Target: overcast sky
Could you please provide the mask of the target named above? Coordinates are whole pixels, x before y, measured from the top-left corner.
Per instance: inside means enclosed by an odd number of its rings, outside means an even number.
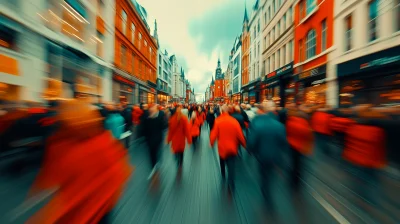
[[[178,62],[184,69],[185,73],[196,93],[204,93],[207,86],[209,84],[217,66],[218,57],[220,56],[223,71],[225,71],[228,63],[228,55],[233,46],[234,40],[241,32],[244,13],[245,0],[137,0],[147,10],[148,16],[148,22],[151,28],[152,34],[154,29],[154,19],[157,19],[158,27],[158,33],[161,51],[167,50],[169,55],[176,54]],[[248,14],[255,0],[247,0],[247,4]]]

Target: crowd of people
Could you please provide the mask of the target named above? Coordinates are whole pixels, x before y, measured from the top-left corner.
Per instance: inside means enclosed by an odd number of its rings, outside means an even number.
[[[276,168],[287,170],[283,161],[284,155],[290,155],[290,174],[293,187],[297,189],[300,185],[305,157],[311,155],[317,150],[327,154],[335,154],[326,143],[333,141],[340,142],[342,146],[340,157],[357,166],[365,168],[369,172],[385,167],[388,160],[398,164],[398,151],[393,152],[399,145],[395,139],[398,134],[399,121],[397,117],[387,118],[366,106],[344,111],[320,106],[311,106],[288,104],[283,108],[277,107],[273,101],[265,101],[259,104],[218,103],[188,104],[173,103],[164,105],[152,104],[129,105],[123,100],[120,105],[101,103],[93,104],[83,97],[74,100],[50,101],[47,107],[42,105],[16,110],[0,109],[0,142],[3,149],[12,148],[10,139],[15,140],[17,133],[12,126],[25,127],[34,124],[38,131],[29,135],[40,133],[45,150],[45,154],[41,169],[29,195],[34,195],[44,190],[55,189],[54,195],[48,204],[32,217],[31,223],[68,222],[72,223],[76,220],[104,221],[122,193],[127,180],[134,169],[130,164],[128,151],[134,140],[142,139],[147,147],[151,169],[148,179],[152,179],[159,170],[161,159],[161,149],[166,141],[175,157],[178,171],[182,170],[185,150],[203,150],[198,144],[201,137],[209,139],[210,148],[217,144],[222,180],[226,178],[231,192],[235,192],[235,164],[244,150],[258,160],[261,183],[261,189],[267,201],[271,196],[270,188],[271,174]],[[21,124],[20,119],[26,119]]]

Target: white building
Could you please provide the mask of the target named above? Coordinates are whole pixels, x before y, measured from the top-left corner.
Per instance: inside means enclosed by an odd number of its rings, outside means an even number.
[[[335,1],[334,18],[334,39],[335,49],[329,56],[330,61],[327,66],[328,82],[327,103],[333,106],[342,106],[349,104],[370,103],[376,105],[388,105],[399,104],[399,100],[395,97],[399,92],[398,88],[400,69],[400,0],[374,0],[370,1],[364,0],[349,0],[347,1]]]
[[[0,35],[1,39],[0,46],[0,83],[6,84],[6,98],[12,100],[18,99],[36,101],[41,101],[44,91],[52,96],[65,97],[69,98],[79,91],[89,92],[94,95],[101,96],[105,100],[111,100],[111,82],[112,68],[111,64],[114,54],[114,1],[86,1],[70,0],[66,1],[46,0],[5,0],[0,2]]]
[[[180,87],[181,89],[181,85],[179,84],[180,76],[180,68],[175,55],[172,55],[169,60],[170,60],[171,66],[172,68],[171,73],[172,77],[171,82],[172,80],[171,90],[172,101],[177,101],[179,98],[179,93],[181,92]]]
[[[164,52],[160,51],[158,53],[158,59],[157,64],[158,62],[157,77],[157,85],[158,89],[157,98],[158,103],[164,103],[169,101],[169,97],[171,93],[172,87],[171,89],[172,77],[171,73],[172,67],[171,62],[169,59],[168,52],[165,50]]]
[[[241,65],[242,59],[242,49],[241,36],[240,36],[235,39],[235,41],[234,45],[231,51],[231,61],[230,59],[231,68],[232,86],[231,84],[232,96],[234,100],[235,101],[240,102],[241,100],[240,94],[242,83],[241,84],[242,78],[242,69]]]
[[[250,18],[249,27],[250,38],[249,71],[249,82],[251,82],[256,79],[260,77],[261,73],[261,67],[262,65],[260,61],[261,55],[261,42],[262,38],[261,37],[262,32],[261,21],[262,7],[261,2],[260,0],[256,0],[256,3],[254,4]]]
[[[280,90],[284,89],[287,84],[287,81],[283,79],[283,73],[279,72],[282,68],[291,68],[289,69],[285,69],[287,76],[291,76],[293,68],[292,63],[294,56],[294,41],[293,43],[294,35],[294,6],[295,0],[279,1],[281,0],[270,0],[268,1],[264,1],[262,18],[264,26],[263,25],[262,42],[262,75],[268,87],[262,90],[260,101],[267,99],[274,99],[275,101],[284,103],[280,98],[282,94]]]

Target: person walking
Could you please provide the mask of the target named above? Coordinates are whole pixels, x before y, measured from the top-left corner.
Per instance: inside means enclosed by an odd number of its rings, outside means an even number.
[[[193,149],[196,150],[196,148],[199,136],[200,136],[200,122],[197,117],[195,112],[193,112],[192,116],[191,114],[190,125],[190,133],[192,137],[192,139]]]
[[[168,126],[167,120],[163,111],[159,111],[157,104],[149,106],[149,113],[148,117],[143,119],[141,123],[142,131],[146,143],[148,147],[152,170],[150,174],[148,179],[151,179],[156,172],[158,168],[159,164],[159,159],[160,149],[163,139],[165,130]]]
[[[238,148],[239,144],[246,148],[244,136],[239,123],[238,124],[237,120],[228,114],[229,110],[228,105],[222,105],[222,113],[215,121],[215,123],[210,135],[210,143],[212,148],[216,140],[218,140],[218,151],[220,159],[220,166],[222,178],[225,180],[225,165],[228,169],[228,185],[231,192],[234,191],[235,187],[234,179],[235,177],[235,161],[238,154]]]
[[[187,105],[184,105],[183,108],[181,106],[182,110],[181,108],[181,113],[188,118],[189,114],[189,112],[187,108]]]
[[[249,153],[252,153],[259,162],[259,171],[261,179],[261,191],[265,199],[269,202],[271,201],[271,190],[270,192],[271,177],[274,172],[274,167],[277,165],[281,165],[282,159],[281,151],[289,151],[289,145],[286,138],[286,133],[285,126],[281,123],[279,121],[278,117],[273,113],[275,110],[275,104],[273,101],[263,102],[261,108],[263,114],[256,115],[250,125],[250,133],[248,137],[248,143],[247,148]]]
[[[172,142],[171,146],[173,154],[175,155],[177,163],[178,168],[182,168],[183,161],[183,157],[186,144],[186,139],[189,145],[190,144],[192,143],[192,137],[190,132],[189,123],[187,118],[182,112],[182,106],[179,105],[176,109],[176,111],[174,115],[170,118],[169,125],[169,129],[168,133],[167,142],[168,144]]]
[[[214,125],[215,117],[215,115],[213,107],[211,107],[207,115],[207,118],[206,118],[209,128],[210,132],[211,131]]]

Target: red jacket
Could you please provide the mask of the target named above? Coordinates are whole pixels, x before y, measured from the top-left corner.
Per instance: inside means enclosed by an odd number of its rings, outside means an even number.
[[[335,132],[339,132],[343,133],[347,131],[347,128],[351,126],[353,124],[355,124],[355,121],[351,119],[347,118],[339,117],[334,117],[330,119],[329,126],[331,130]]]
[[[289,116],[286,123],[286,127],[287,139],[291,147],[296,150],[303,154],[307,155],[312,153],[313,139],[313,133],[311,128],[307,120],[303,118],[294,116]]]
[[[210,142],[212,147],[218,138],[218,148],[219,156],[224,159],[230,156],[236,156],[238,153],[238,145],[240,144],[244,147],[246,147],[244,136],[240,125],[237,120],[226,113],[222,113],[219,117],[216,118],[215,123],[210,135]]]
[[[181,116],[179,120],[178,119],[178,115],[174,114],[171,118],[169,122],[169,128],[167,141],[168,143],[172,142],[172,149],[173,153],[179,153],[184,152],[184,151],[186,144],[186,139],[188,142],[188,144],[191,144],[192,137],[189,131],[190,129],[188,120],[186,116],[182,115]]]
[[[190,120],[190,133],[192,137],[195,137],[200,135],[200,126],[201,126],[200,122],[197,117],[194,119]]]
[[[142,116],[143,112],[140,108],[134,108],[132,112],[132,120],[135,125],[141,124],[140,123],[140,117]]]
[[[385,134],[384,130],[378,127],[371,126],[367,125],[354,124],[347,128],[345,140],[345,146],[343,154],[343,158],[354,164],[365,167],[374,168],[382,168],[386,163],[385,138]]]
[[[331,129],[330,128],[329,123],[331,118],[335,117],[334,116],[325,112],[321,112],[319,111],[314,113],[311,119],[311,125],[313,130],[318,133],[326,135],[331,135],[333,134]]]

